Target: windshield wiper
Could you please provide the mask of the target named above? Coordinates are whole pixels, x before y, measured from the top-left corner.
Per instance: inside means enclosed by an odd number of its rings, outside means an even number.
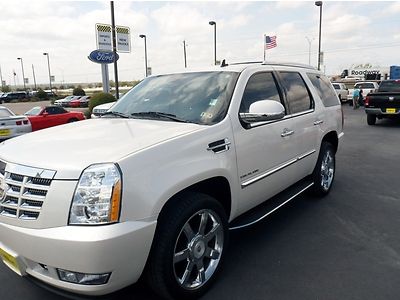
[[[189,123],[189,121],[178,117],[176,115],[167,113],[153,111],[150,111],[146,112],[136,112],[131,114],[131,116],[136,117],[148,117],[155,118],[160,119],[158,118],[163,118],[178,122],[182,122]]]
[[[123,113],[115,111],[108,111],[101,115],[101,117],[102,117],[106,115],[112,115],[124,118],[129,118],[129,116]]]

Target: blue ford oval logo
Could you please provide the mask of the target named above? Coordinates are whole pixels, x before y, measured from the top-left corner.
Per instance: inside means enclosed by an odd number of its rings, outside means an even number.
[[[119,55],[117,53],[115,58],[114,56],[114,53],[111,51],[96,50],[92,51],[88,57],[89,59],[90,60],[96,63],[105,64],[109,64],[114,62],[114,61],[119,59]]]

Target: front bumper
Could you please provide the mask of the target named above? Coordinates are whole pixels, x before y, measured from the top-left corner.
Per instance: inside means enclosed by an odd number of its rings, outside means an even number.
[[[101,226],[69,226],[45,229],[29,229],[0,223],[0,248],[16,259],[17,265],[17,270],[22,275],[30,275],[50,285],[70,292],[87,295],[103,295],[116,291],[137,281],[143,270],[149,253],[156,226],[156,221],[150,222],[126,222]],[[57,273],[57,269],[63,269],[75,272],[90,274],[112,273],[106,284],[98,285],[83,285],[65,282],[60,280]]]

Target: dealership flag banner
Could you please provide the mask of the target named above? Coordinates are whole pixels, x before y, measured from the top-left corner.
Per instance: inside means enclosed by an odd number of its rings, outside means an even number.
[[[264,43],[263,47],[264,53],[264,61],[266,58],[265,51],[269,49],[271,49],[277,46],[276,39],[278,38],[275,36],[264,35]]]

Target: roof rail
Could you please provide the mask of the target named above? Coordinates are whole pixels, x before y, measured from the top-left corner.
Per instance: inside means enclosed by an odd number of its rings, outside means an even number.
[[[249,64],[261,64],[264,62],[262,61],[250,61],[248,62],[242,62],[230,63],[230,65],[234,65]]]
[[[309,69],[316,70],[316,68],[312,66],[305,64],[298,63],[284,62],[273,62],[265,61],[261,63],[263,64],[261,65],[277,65],[282,66],[295,67],[299,67]]]

